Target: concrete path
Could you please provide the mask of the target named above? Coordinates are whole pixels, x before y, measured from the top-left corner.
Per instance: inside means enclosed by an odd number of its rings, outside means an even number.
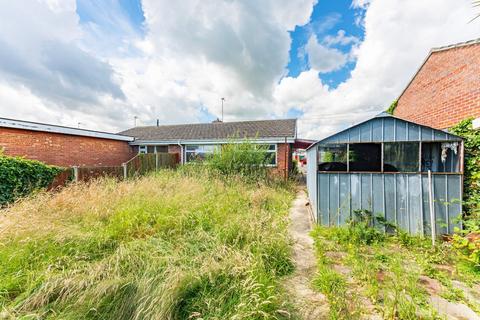
[[[312,278],[316,273],[316,260],[313,245],[313,240],[309,235],[312,226],[311,217],[306,205],[308,201],[304,190],[299,191],[290,211],[290,220],[289,233],[294,241],[293,252],[293,256],[296,267],[294,274],[286,280],[285,286],[287,291],[292,295],[292,300],[301,318],[307,320],[328,319],[328,303],[326,297],[322,294],[311,289],[311,282]]]

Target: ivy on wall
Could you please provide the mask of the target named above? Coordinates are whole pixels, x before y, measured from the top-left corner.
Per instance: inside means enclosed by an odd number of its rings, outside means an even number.
[[[471,261],[480,269],[480,130],[473,129],[472,122],[472,118],[461,121],[449,131],[464,138],[465,157],[464,166],[465,164],[464,177],[464,212],[465,210],[463,225],[465,230],[459,230],[459,233],[454,236],[454,245]]]
[[[465,158],[464,165],[465,163],[464,184],[464,205],[467,216],[477,215],[480,219],[480,130],[473,129],[472,122],[472,118],[462,121],[451,129],[450,132],[464,138]]]
[[[16,199],[27,195],[35,190],[47,187],[62,170],[61,168],[47,165],[41,162],[33,160],[29,160],[19,157],[10,157],[0,154],[0,206],[13,202]]]
[[[398,103],[398,100],[394,100],[386,111],[388,113],[392,115],[393,115]]]

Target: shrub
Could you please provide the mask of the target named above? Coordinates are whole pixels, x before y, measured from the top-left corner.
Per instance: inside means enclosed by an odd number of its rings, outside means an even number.
[[[44,188],[48,186],[62,169],[57,167],[47,165],[38,161],[25,159],[20,157],[9,157],[0,154],[0,205],[4,205],[11,202],[20,197],[26,196],[36,189]]]
[[[477,266],[480,269],[480,130],[473,129],[472,124],[472,119],[465,119],[451,129],[451,132],[464,138],[465,158],[464,187],[464,209],[465,211],[463,224],[464,230],[458,230],[457,234],[453,238],[454,247],[458,249],[461,254]]]
[[[255,180],[265,179],[267,176],[267,168],[271,160],[268,155],[273,155],[273,153],[266,153],[268,146],[251,143],[249,140],[245,140],[239,143],[231,142],[222,146],[220,150],[214,153],[213,155],[206,159],[205,164],[211,169],[225,176],[240,176],[249,180]]]

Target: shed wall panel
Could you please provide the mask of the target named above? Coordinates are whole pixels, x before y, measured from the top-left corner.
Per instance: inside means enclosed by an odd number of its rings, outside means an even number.
[[[430,219],[428,189],[428,175],[418,173],[394,173],[390,174],[372,173],[323,173],[318,173],[318,201],[319,223],[326,225],[343,225],[353,216],[355,210],[370,210],[376,216],[380,215],[385,217],[387,221],[396,225],[401,229],[412,234],[430,234]],[[434,174],[432,180],[436,228],[437,234],[451,233],[454,227],[459,225],[457,220],[461,213],[461,175],[453,174]]]

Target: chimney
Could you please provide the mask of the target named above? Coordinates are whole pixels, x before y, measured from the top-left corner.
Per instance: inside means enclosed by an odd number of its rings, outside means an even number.
[[[223,121],[218,118],[215,120],[211,122],[213,123],[222,123]]]
[[[159,127],[159,119],[157,119],[156,122],[156,126]]]

